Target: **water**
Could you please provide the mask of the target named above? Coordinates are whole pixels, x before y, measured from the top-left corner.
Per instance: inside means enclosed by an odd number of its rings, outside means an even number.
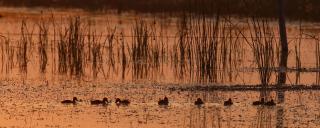
[[[114,128],[133,127],[156,128],[160,127],[183,128],[236,127],[302,127],[315,128],[320,126],[319,97],[319,91],[315,90],[287,91],[283,92],[233,91],[225,91],[173,90],[174,87],[192,87],[196,85],[207,86],[253,85],[260,84],[259,75],[250,48],[241,37],[235,46],[241,46],[243,57],[236,58],[229,63],[239,64],[237,68],[232,65],[224,69],[220,67],[216,72],[203,73],[197,72],[197,68],[191,68],[181,63],[181,58],[175,63],[174,55],[175,51],[174,46],[179,42],[177,22],[180,18],[126,13],[121,15],[115,14],[103,14],[89,13],[78,10],[62,10],[28,9],[2,8],[0,11],[4,17],[0,19],[1,35],[8,37],[10,41],[8,45],[1,41],[1,57],[0,116],[0,127],[79,127],[83,128],[90,127],[107,127]],[[49,27],[49,44],[47,48],[48,63],[44,73],[39,72],[39,63],[37,25],[41,21],[50,21],[53,15],[57,31],[68,25],[68,18],[79,15],[85,25],[89,19],[93,24],[92,30],[96,30],[98,34],[102,33],[103,37],[100,42],[102,46],[102,60],[96,77],[92,68],[93,63],[92,59],[85,58],[83,77],[75,76],[68,73],[63,74],[57,71],[59,59],[54,38],[52,23]],[[299,84],[306,85],[317,84],[318,67],[316,65],[316,40],[304,35],[301,44],[301,64],[304,71],[298,77],[295,70],[296,66],[294,47],[298,40],[294,38],[299,34],[299,23],[290,22],[288,26],[289,44],[290,49],[288,81],[289,85]],[[155,47],[160,41],[165,43],[159,47],[164,48],[165,53],[160,56],[164,59],[159,62],[154,62],[141,60],[135,61],[131,55],[133,37],[132,32],[136,19],[143,19],[147,25],[156,23],[154,28],[150,28],[149,32],[153,30],[157,36],[163,33],[162,37],[150,37],[149,41]],[[17,54],[20,50],[19,43],[21,39],[21,20],[26,18],[29,33],[33,30],[34,34],[31,38],[33,41],[27,52],[27,73],[20,70]],[[96,106],[90,105],[90,100],[99,99],[107,97],[113,101],[117,98],[128,98],[132,103],[128,106],[118,106],[114,103],[106,106]],[[252,106],[252,102],[260,99],[261,94],[271,99],[275,99],[277,105],[273,107],[262,107]],[[306,34],[317,35],[319,31],[319,23],[303,23],[302,28]],[[110,57],[110,44],[103,42],[115,25],[117,29],[112,55]],[[61,100],[70,99],[75,96],[83,101],[75,105],[62,105]],[[157,100],[165,96],[169,97],[170,105],[166,107],[157,105]],[[193,104],[197,98],[201,98],[206,102],[204,106],[198,107]],[[222,103],[229,98],[233,99],[234,105],[226,108]],[[246,19],[233,19],[242,26],[246,24]],[[121,40],[126,41],[125,52],[121,52]],[[270,23],[276,34],[276,21],[271,21]],[[270,83],[275,83],[276,72],[272,74]],[[84,55],[92,54],[86,44]],[[123,60],[120,56],[126,54],[126,64],[123,64]],[[215,73],[219,74],[216,79],[209,76]],[[85,32],[89,32],[90,28],[84,27]],[[121,33],[127,35],[122,38],[120,37]],[[114,67],[111,59],[114,56]],[[296,82],[297,77],[301,80]],[[248,27],[242,30],[247,31]],[[12,53],[5,50],[12,50]]]
[[[178,128],[193,127],[204,127],[202,128],[214,127],[311,127],[315,128],[320,126],[319,118],[320,114],[319,107],[319,91],[292,91],[284,92],[285,97],[284,101],[273,107],[263,107],[251,106],[252,102],[259,99],[260,93],[255,91],[249,91],[245,92],[237,91],[214,91],[210,92],[190,91],[170,91],[159,85],[137,85],[127,84],[119,85],[105,84],[95,85],[88,83],[84,83],[77,85],[71,83],[64,85],[7,85],[1,86],[1,96],[0,126],[3,127],[147,127],[174,127]],[[89,104],[89,100],[98,99],[102,97],[107,97],[113,100],[117,97],[124,98],[129,98],[132,103],[128,106],[118,106],[113,103],[106,106],[95,106]],[[64,105],[59,102],[66,98],[71,98],[76,96],[83,101],[76,105]],[[157,100],[165,95],[169,97],[170,105],[167,107],[161,107],[157,105]],[[206,104],[200,108],[192,104],[197,97],[203,98]],[[234,100],[234,105],[229,107],[223,106],[223,101],[230,97]],[[270,92],[270,96],[278,101],[276,92]]]

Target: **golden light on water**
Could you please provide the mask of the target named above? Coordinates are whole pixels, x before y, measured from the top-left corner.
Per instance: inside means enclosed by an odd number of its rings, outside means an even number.
[[[287,79],[285,87],[281,89],[276,88],[279,59],[279,40],[278,23],[274,18],[256,17],[260,20],[254,21],[252,17],[243,17],[224,15],[212,17],[206,14],[191,13],[170,15],[166,12],[142,13],[126,10],[92,11],[87,9],[31,7],[0,7],[0,14],[0,80],[0,127],[77,127],[86,128],[90,127],[131,128],[158,128],[162,127],[179,128],[242,127],[308,127],[315,128],[320,126],[319,101],[319,59],[320,51],[318,36],[320,25],[316,22],[299,22],[295,20],[287,21],[287,29],[289,48]],[[272,99],[276,100],[276,106],[255,106],[251,104],[264,96],[268,101]],[[263,91],[261,84],[263,70],[271,74],[267,87]],[[111,99],[111,103],[107,105],[91,105],[90,100],[102,100],[103,96]],[[130,103],[128,106],[114,103],[116,98],[129,99]],[[158,105],[158,101],[165,96],[169,98],[169,106]],[[71,100],[77,96],[79,103],[66,105],[60,102],[64,100]],[[202,106],[194,105],[196,98],[200,98],[206,103]],[[233,105],[224,107],[224,102],[231,97]],[[264,57],[269,57],[270,63],[263,61]],[[270,43],[271,50],[266,46]],[[257,29],[254,24],[262,28]],[[267,68],[267,64],[273,65]]]

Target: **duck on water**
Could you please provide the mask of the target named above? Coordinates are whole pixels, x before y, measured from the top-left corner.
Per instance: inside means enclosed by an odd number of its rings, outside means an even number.
[[[252,105],[264,105],[265,103],[265,102],[264,98],[261,98],[260,101],[254,101]]]
[[[263,98],[261,98],[260,101],[255,101],[254,100],[253,105],[257,106],[255,105],[260,105],[271,106],[275,106],[276,104],[273,99],[269,100],[271,101],[265,102],[265,99]]]
[[[224,106],[229,106],[233,105],[233,103],[230,97],[227,101],[224,101]]]
[[[116,98],[116,102],[115,100],[116,105],[119,105],[117,106],[121,105],[128,106],[130,103],[131,102],[127,99],[121,100],[120,98]]]
[[[63,104],[76,104],[77,100],[78,101],[77,97],[73,97],[73,100],[66,100],[60,102]]]
[[[105,98],[102,99],[104,100],[94,100],[90,101],[91,105],[101,105],[99,104],[104,105],[106,105],[111,102],[107,100],[109,99],[105,97]]]
[[[272,98],[271,100],[265,103],[264,105],[269,106],[275,106],[276,104]]]
[[[169,101],[167,97],[166,96],[162,99],[159,99],[158,104],[159,105],[168,105],[169,103]]]
[[[204,104],[204,103],[201,98],[198,98],[194,103],[194,104],[199,106]]]

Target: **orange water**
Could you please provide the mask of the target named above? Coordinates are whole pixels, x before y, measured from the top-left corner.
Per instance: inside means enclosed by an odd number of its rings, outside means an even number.
[[[86,74],[78,79],[73,77],[59,74],[53,70],[54,64],[52,59],[53,55],[49,53],[49,59],[46,73],[42,74],[38,72],[39,65],[38,61],[37,48],[31,49],[32,53],[29,57],[27,74],[21,74],[15,60],[14,68],[9,72],[5,72],[5,64],[7,60],[2,61],[0,94],[0,127],[78,127],[85,128],[92,127],[129,128],[133,127],[156,128],[160,127],[183,128],[240,127],[304,127],[313,128],[320,127],[319,91],[290,91],[284,92],[284,99],[277,99],[277,92],[269,92],[267,96],[276,100],[278,106],[272,107],[259,107],[251,106],[252,102],[260,98],[260,93],[255,91],[232,92],[228,91],[171,91],[167,88],[175,86],[190,86],[202,84],[226,85],[237,84],[259,84],[259,74],[254,70],[256,66],[253,61],[252,53],[249,46],[245,46],[246,56],[242,61],[239,71],[234,72],[231,82],[227,77],[215,83],[202,83],[199,76],[192,76],[176,74],[174,67],[168,62],[161,65],[160,70],[151,68],[143,69],[148,72],[137,79],[130,64],[124,71],[118,64],[112,69],[106,64],[104,68],[105,74],[100,73],[97,78],[93,78],[89,67],[85,68]],[[65,19],[71,16],[81,16],[81,20],[91,20],[95,23],[94,30],[105,33],[109,29],[105,26],[117,26],[119,35],[120,31],[130,36],[132,25],[137,17],[151,23],[155,20],[157,25],[162,24],[167,36],[176,36],[176,17],[168,17],[164,19],[150,15],[144,15],[127,13],[123,15],[87,13],[80,10],[69,10],[29,9],[1,8],[0,12],[4,17],[0,19],[0,26],[2,35],[11,38],[13,48],[20,37],[21,19],[26,19],[30,29],[42,19],[47,20],[53,16],[58,25],[66,25]],[[311,38],[302,40],[301,54],[302,66],[308,68],[315,68],[315,42]],[[289,58],[289,67],[295,67],[294,43],[292,37],[298,36],[299,24],[295,22],[288,22],[288,29],[290,53]],[[102,98],[107,97],[113,100],[118,97],[130,99],[131,103],[129,106],[117,106],[113,103],[107,106],[93,106],[89,104],[90,100]],[[316,73],[305,72],[301,74],[299,84],[316,84]],[[317,34],[319,30],[319,23],[303,23],[303,31],[310,34]],[[61,105],[60,101],[74,97],[84,100],[76,105]],[[161,107],[157,105],[158,99],[165,96],[169,97],[170,103],[169,107]],[[203,98],[206,104],[201,107],[194,106],[193,103],[197,97]],[[292,71],[288,76],[288,84],[295,84],[296,74]],[[234,105],[230,107],[223,106],[223,101],[229,98],[233,99]],[[164,40],[169,44],[175,42],[175,37]],[[275,74],[272,75],[271,83],[275,83]],[[130,41],[132,37],[126,37],[126,41]],[[276,27],[276,22],[271,23]]]

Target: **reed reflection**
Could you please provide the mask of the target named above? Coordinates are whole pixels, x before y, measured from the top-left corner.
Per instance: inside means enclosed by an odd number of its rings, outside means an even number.
[[[281,105],[278,105],[276,109],[277,109],[276,114],[276,127],[279,128],[283,128],[284,126],[284,115],[285,117],[284,109],[283,105],[285,100],[285,92],[282,90],[278,90],[280,91],[276,91],[277,95],[278,103]]]
[[[203,107],[198,107],[196,106],[191,109],[189,114],[187,114],[187,117],[189,117],[189,121],[186,123],[184,127],[195,128],[204,128],[219,127],[226,126],[226,125],[230,126],[230,122],[232,122],[231,117],[229,112],[226,116],[227,117],[222,117],[222,108],[216,106],[211,108]],[[226,119],[226,122],[223,120]]]

